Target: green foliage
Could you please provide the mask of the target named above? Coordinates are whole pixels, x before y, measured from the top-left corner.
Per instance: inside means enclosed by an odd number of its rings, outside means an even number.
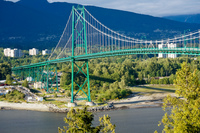
[[[171,84],[175,83],[173,82],[175,78],[175,75],[172,74],[168,79],[168,77],[166,78],[154,79],[156,78],[151,78],[150,84]]]
[[[163,132],[170,133],[174,132],[181,133],[196,133],[200,132],[200,109],[199,111],[200,103],[200,86],[196,68],[192,73],[189,66],[184,62],[182,65],[181,69],[177,71],[176,75],[176,79],[174,82],[177,88],[178,88],[175,93],[179,96],[178,97],[174,97],[168,96],[164,99],[164,110],[168,109],[172,111],[171,112],[170,114],[166,113],[163,117],[161,124],[165,125],[164,126]]]
[[[20,58],[6,57],[5,57],[3,52],[3,48],[0,48],[0,79],[2,78],[1,75],[1,69],[4,70],[1,68],[5,67],[4,71],[5,70],[8,72],[5,72],[3,79],[5,79],[5,77],[7,74],[11,74],[11,67],[9,64],[13,65],[12,66],[13,67],[17,66],[26,65],[31,63],[35,63],[43,61],[46,61],[49,55],[45,55],[43,56],[40,52],[40,54],[35,56],[31,56],[27,53],[29,53],[28,50],[23,50],[24,56]]]
[[[150,84],[159,84],[159,80],[154,78],[151,78]]]
[[[27,80],[26,78],[22,84],[22,86],[27,87],[25,88],[29,88],[29,85]]]
[[[129,56],[112,57],[100,59],[91,59],[89,63],[90,79],[91,94],[94,99],[100,102],[111,99],[122,98],[124,97],[124,94],[121,94],[121,90],[128,86],[132,86],[142,84],[172,84],[175,77],[174,75],[181,66],[181,62],[187,61],[191,63],[192,69],[196,68],[200,70],[200,66],[198,65],[200,62],[199,60],[194,60],[190,58],[186,57],[182,57],[174,59],[151,58],[143,59],[137,58],[134,54]],[[61,87],[64,89],[71,90],[71,65],[68,61],[68,63],[59,63],[57,68],[62,69],[63,74],[61,77]],[[75,77],[76,83],[81,84],[86,80],[84,76],[81,71]],[[87,93],[87,85],[85,85],[81,88]],[[86,73],[86,68],[85,66],[81,69]],[[77,62],[78,65],[81,66],[83,62]],[[75,85],[75,90],[79,90],[76,84],[73,84]],[[75,75],[78,70],[75,66]],[[161,79],[157,79],[157,77],[165,77]],[[117,80],[118,84],[115,83]],[[128,90],[127,95],[129,94]]]
[[[6,84],[11,85],[12,84],[12,80],[11,75],[8,74],[6,77]]]
[[[71,75],[72,74],[68,73],[63,72],[63,73],[60,80],[60,85],[61,87],[65,87],[69,85],[70,85],[71,81]]]
[[[54,96],[55,98],[58,97],[57,93],[55,93]]]
[[[0,63],[0,80],[5,79],[6,79],[7,74],[8,75],[11,75],[11,68],[10,64],[6,63]]]
[[[25,95],[22,93],[16,90],[12,91],[6,94],[5,98],[7,99],[5,100],[14,101],[19,101],[24,100]]]
[[[112,125],[111,121],[110,123],[110,118],[107,114],[107,116],[103,115],[105,116],[99,118],[100,124],[99,126],[93,127],[92,126],[92,122],[94,118],[94,115],[90,112],[87,111],[87,107],[84,107],[84,109],[80,109],[74,110],[73,108],[67,113],[67,117],[65,119],[64,117],[65,124],[66,122],[68,126],[64,126],[63,129],[59,127],[58,130],[59,133],[64,133],[62,132],[69,133],[100,133],[98,132],[108,133],[110,132],[115,133],[115,125]]]
[[[126,86],[121,86],[120,88],[120,83],[116,81],[117,82],[115,82],[111,84],[110,83],[109,89],[108,89],[104,92],[103,92],[100,94],[104,96],[103,100],[118,99],[125,97],[131,94],[132,93],[130,89],[125,89],[124,87]],[[103,99],[99,99],[101,103],[102,100]]]

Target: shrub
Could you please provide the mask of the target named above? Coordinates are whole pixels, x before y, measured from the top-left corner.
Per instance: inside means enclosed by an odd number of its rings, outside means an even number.
[[[16,90],[12,91],[6,94],[6,96],[5,96],[7,100],[13,101],[17,101],[24,100],[25,95],[22,93]]]

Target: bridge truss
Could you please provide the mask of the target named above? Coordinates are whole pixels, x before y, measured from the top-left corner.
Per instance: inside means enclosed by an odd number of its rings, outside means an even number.
[[[78,6],[77,8],[73,7],[66,25],[59,41],[51,55],[49,57],[47,61],[15,67],[12,68],[13,73],[17,75],[23,79],[28,76],[33,77],[34,81],[40,81],[44,83],[44,87],[47,92],[56,81],[56,87],[58,91],[57,70],[56,64],[64,62],[71,62],[72,65],[71,70],[71,104],[76,100],[84,100],[91,101],[90,94],[89,69],[88,62],[90,59],[107,57],[114,56],[136,54],[177,54],[196,55],[200,55],[200,30],[179,36],[173,38],[162,40],[146,40],[131,38],[119,33],[112,30],[104,25],[100,22],[94,17],[83,7]],[[78,73],[82,73],[85,77],[85,81],[79,83],[74,79],[81,74]],[[86,95],[86,98],[82,98],[80,99],[76,98],[77,94],[81,91]],[[78,85],[78,89],[75,93],[74,87]],[[87,92],[82,88],[87,85]],[[77,62],[81,62],[83,65],[79,66]],[[75,73],[75,66],[79,70]]]

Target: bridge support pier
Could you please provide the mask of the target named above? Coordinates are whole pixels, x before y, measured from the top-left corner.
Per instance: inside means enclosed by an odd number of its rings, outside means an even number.
[[[67,106],[68,107],[76,107],[77,105],[75,102],[71,103],[70,101]]]
[[[82,7],[78,6],[76,9],[73,5],[72,10],[72,53],[71,60],[72,64],[71,81],[71,103],[74,103],[75,98],[81,89],[84,95],[85,93],[86,97],[87,98],[76,98],[76,100],[86,100],[89,102],[91,102],[90,91],[89,72],[89,70],[88,59],[84,60],[76,60],[75,61],[74,56],[79,54],[76,50],[76,48],[80,48],[83,54],[87,55],[88,54],[87,49],[87,41],[86,28],[85,15],[85,11],[84,6]],[[78,70],[75,75],[74,70],[74,64],[78,69]],[[82,66],[79,66],[76,62],[80,61],[78,62],[84,62]],[[75,88],[79,88],[78,89],[74,95],[74,90]],[[80,12],[81,16],[81,18],[76,12],[76,11]],[[84,85],[87,84],[87,89],[84,90]],[[76,26],[78,24],[82,27],[77,28]],[[86,68],[86,72],[83,71],[83,68]],[[81,74],[78,73],[81,72]],[[75,79],[76,77],[76,81]]]
[[[74,100],[88,100],[86,101],[91,102],[90,91],[89,73],[89,69],[88,60],[85,60],[85,61],[82,65],[81,67],[76,63],[74,59],[72,59],[72,65],[71,80],[71,103],[74,103]],[[81,90],[86,96],[86,98],[75,98],[79,92]],[[80,77],[82,75],[83,75],[85,80],[84,81],[84,82],[79,81],[79,83],[76,83],[78,82],[74,79],[79,76]],[[74,68],[74,64],[78,69],[78,70],[75,75]],[[83,88],[86,83],[87,85],[87,89],[88,90],[84,91],[84,88]],[[78,89],[74,95],[75,84],[76,85]],[[86,73],[82,70],[85,66],[86,68],[87,73],[86,71]],[[83,73],[80,75],[79,72]]]

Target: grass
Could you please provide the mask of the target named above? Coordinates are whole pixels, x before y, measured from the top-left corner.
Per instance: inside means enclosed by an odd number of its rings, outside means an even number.
[[[69,103],[66,101],[67,102],[63,101],[58,101],[54,98],[46,98],[45,102],[44,100],[43,103],[47,104],[52,103],[50,104],[54,104],[58,107],[61,108],[65,108],[68,106],[65,106]],[[76,107],[85,106],[86,101],[85,100],[83,101],[77,101],[75,102],[79,105]]]
[[[43,103],[47,104],[52,103],[50,104],[54,104],[60,108],[62,108],[66,107],[65,104],[69,103],[67,102],[61,101],[57,101],[53,98],[46,98],[45,102],[44,100]]]
[[[174,93],[176,89],[174,85],[151,85],[147,86],[143,86],[131,87],[130,88],[133,92],[137,92],[152,93]]]
[[[145,86],[129,87],[130,90],[134,93],[139,93],[139,95],[149,95],[155,93],[174,93],[176,89],[174,85],[145,85]],[[49,103],[54,104],[60,108],[66,108],[66,105],[69,103],[66,101],[57,101],[55,97],[50,97],[52,98],[46,98],[45,97],[46,101],[42,102],[47,104]],[[84,106],[86,101],[78,101],[77,105],[78,104],[79,106],[77,107]],[[106,103],[103,102],[103,103],[101,102],[102,105]],[[55,95],[53,94],[46,94],[49,95]],[[56,94],[60,94],[62,93],[58,93]]]
[[[5,101],[5,98],[1,97],[0,96],[0,101]]]

